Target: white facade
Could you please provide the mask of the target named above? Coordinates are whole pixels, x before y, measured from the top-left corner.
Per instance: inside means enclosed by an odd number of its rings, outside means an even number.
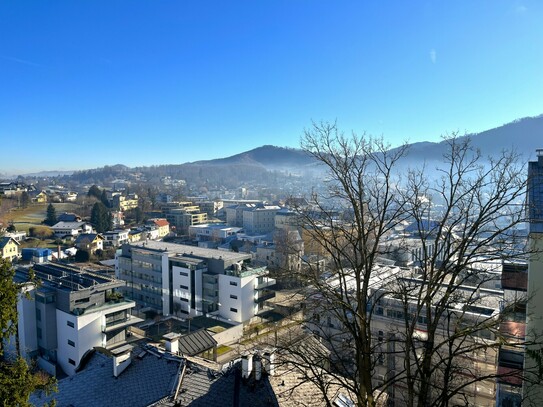
[[[128,243],[129,239],[129,234],[130,230],[126,229],[115,229],[117,230],[109,231],[103,234],[105,241],[106,245],[117,247],[121,246],[123,244]]]

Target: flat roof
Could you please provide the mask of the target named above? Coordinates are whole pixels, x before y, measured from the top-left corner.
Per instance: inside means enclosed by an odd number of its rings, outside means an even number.
[[[169,257],[184,255],[205,258],[213,258],[217,259],[222,258],[223,260],[234,261],[240,261],[251,258],[250,254],[231,252],[214,249],[205,248],[174,243],[161,242],[149,240],[145,242],[136,242],[129,244],[133,247],[136,247],[167,252]]]

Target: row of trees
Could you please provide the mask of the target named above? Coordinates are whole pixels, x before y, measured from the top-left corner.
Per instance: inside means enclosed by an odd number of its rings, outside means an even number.
[[[471,146],[469,139],[455,134],[444,139],[448,150],[437,168],[421,168],[398,172],[409,148],[405,145],[393,150],[380,139],[340,133],[335,124],[320,123],[305,132],[301,146],[328,170],[327,195],[313,195],[310,209],[298,208],[299,226],[310,239],[320,243],[320,249],[328,260],[326,273],[318,266],[307,265],[300,278],[311,287],[304,290],[306,306],[307,323],[330,347],[332,364],[315,367],[315,356],[288,348],[295,356],[288,362],[297,368],[299,375],[319,388],[328,406],[333,404],[328,392],[330,383],[338,384],[354,397],[357,406],[376,406],[388,396],[406,406],[437,406],[472,405],[476,386],[524,376],[522,371],[511,369],[506,372],[475,370],[477,357],[493,358],[504,346],[521,351],[528,345],[542,346],[540,342],[527,342],[522,335],[511,337],[500,331],[500,324],[514,319],[527,303],[525,297],[510,300],[484,318],[484,288],[495,279],[503,263],[525,261],[530,254],[524,246],[520,251],[515,236],[525,222],[524,199],[526,188],[526,171],[515,152],[505,151],[502,155],[487,160]],[[419,250],[415,260],[416,272],[382,281],[377,285],[382,259],[392,257],[399,244],[400,249],[408,252],[414,244]],[[384,329],[380,320],[382,304],[395,304],[397,323]],[[392,248],[390,239],[406,222],[416,226],[409,243],[399,237]],[[328,323],[314,323],[313,317],[327,318],[339,322],[339,329],[329,329]],[[384,376],[376,377],[383,361],[391,361]],[[484,273],[479,267],[482,261],[488,267]]]

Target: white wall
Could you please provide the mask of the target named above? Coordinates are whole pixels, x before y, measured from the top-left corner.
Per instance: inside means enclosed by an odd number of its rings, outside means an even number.
[[[227,275],[219,275],[219,315],[224,318],[237,322],[243,322],[242,315],[242,287],[241,278]],[[237,310],[237,312],[231,311],[231,307]],[[231,295],[236,296],[238,299],[231,298]],[[231,282],[237,285],[230,285]]]
[[[57,357],[57,362],[67,375],[71,375],[75,374],[75,369],[78,367],[82,357],[87,351],[97,346],[105,347],[105,340],[106,336],[102,332],[102,326],[105,325],[105,318],[102,313],[98,312],[76,316],[57,309],[57,338],[58,342]],[[68,320],[74,324],[73,328],[67,325]],[[68,340],[74,341],[74,346],[68,345]],[[69,359],[75,360],[75,365],[69,363]]]
[[[22,357],[27,358],[29,353],[37,350],[38,348],[37,334],[36,313],[34,298],[35,291],[33,287],[25,287],[22,294],[19,296],[19,300],[17,304],[18,320],[19,352],[20,351]],[[30,293],[31,298],[29,300],[23,293]]]
[[[191,296],[190,291],[190,270],[187,268],[177,266],[173,266],[172,271],[173,302],[181,305],[181,309],[186,312],[190,313],[190,300]],[[178,316],[183,317],[187,317],[189,314],[182,313]],[[181,286],[187,287],[187,289],[183,289]],[[186,299],[189,301],[182,301],[182,299]],[[186,276],[180,274],[182,273],[186,274]],[[175,311],[171,310],[171,314]]]

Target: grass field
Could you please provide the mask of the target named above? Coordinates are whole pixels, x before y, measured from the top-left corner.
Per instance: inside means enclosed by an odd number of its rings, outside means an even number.
[[[32,204],[23,209],[13,209],[3,217],[6,223],[13,223],[18,231],[24,231],[28,232],[28,229],[33,226],[39,226],[46,217],[47,203],[41,204]],[[68,203],[53,203],[57,214],[65,212],[76,212],[78,208],[78,204]]]

